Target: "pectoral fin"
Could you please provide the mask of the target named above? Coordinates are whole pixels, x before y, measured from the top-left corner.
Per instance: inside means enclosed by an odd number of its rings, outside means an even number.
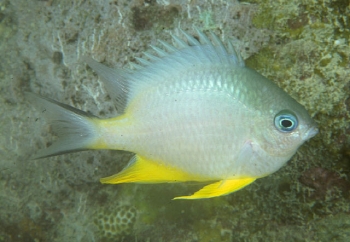
[[[233,192],[237,191],[250,184],[256,180],[256,178],[241,178],[243,179],[228,180],[224,180],[213,183],[206,186],[201,189],[193,194],[194,195],[187,196],[175,197],[174,200],[179,199],[200,199],[209,198],[226,195]]]
[[[209,180],[204,178],[197,175],[190,174],[181,170],[159,162],[148,160],[139,156],[135,156],[130,162],[128,166],[119,173],[112,176],[100,179],[101,183],[113,184],[128,183],[155,183],[174,182],[197,181]]]

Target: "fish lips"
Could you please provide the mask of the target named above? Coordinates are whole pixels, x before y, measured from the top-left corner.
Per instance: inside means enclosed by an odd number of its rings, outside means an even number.
[[[320,130],[316,127],[314,126],[310,128],[309,128],[305,134],[304,133],[303,140],[305,141],[315,136],[319,131]]]

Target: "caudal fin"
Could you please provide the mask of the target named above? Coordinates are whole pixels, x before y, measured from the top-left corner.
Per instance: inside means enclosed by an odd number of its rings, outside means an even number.
[[[39,109],[41,113],[48,121],[54,133],[59,139],[46,149],[39,150],[33,157],[35,159],[58,155],[77,151],[86,150],[92,146],[96,139],[96,125],[97,117],[65,104],[60,103],[47,97],[43,97],[33,93],[26,93],[27,99]]]

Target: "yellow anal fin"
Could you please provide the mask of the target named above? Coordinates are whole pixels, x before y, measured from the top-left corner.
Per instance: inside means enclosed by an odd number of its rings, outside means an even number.
[[[152,161],[143,158],[139,156],[135,156],[128,166],[119,173],[112,176],[100,179],[101,183],[109,184],[132,183],[153,183],[174,182],[197,181],[207,180],[197,175],[193,175],[176,168],[166,165],[160,162]]]
[[[250,184],[256,180],[256,178],[241,178],[243,179],[228,180],[224,180],[213,183],[206,186],[201,189],[193,194],[194,195],[186,196],[175,197],[174,200],[179,199],[200,199],[209,198],[226,195],[239,190]]]

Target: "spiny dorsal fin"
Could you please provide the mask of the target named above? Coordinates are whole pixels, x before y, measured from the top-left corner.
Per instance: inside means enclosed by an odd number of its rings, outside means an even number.
[[[162,46],[158,47],[150,46],[154,50],[154,54],[146,53],[144,58],[136,58],[139,64],[137,69],[128,75],[128,78],[134,82],[133,85],[137,88],[138,84],[144,87],[143,84],[152,83],[159,81],[164,81],[166,74],[170,77],[179,72],[186,68],[197,65],[209,64],[222,65],[230,65],[244,67],[244,62],[242,58],[234,49],[231,43],[228,41],[228,48],[226,48],[222,41],[214,33],[210,32],[210,38],[199,29],[195,28],[199,37],[199,41],[191,35],[181,30],[181,31],[186,39],[186,41],[175,35],[171,35],[175,45],[159,40]]]
[[[127,70],[117,69],[113,69],[106,66],[100,63],[89,57],[83,57],[84,61],[102,78],[104,85],[105,85],[109,95],[116,101],[115,104],[119,113],[123,113],[124,110],[127,104],[128,98],[128,93],[130,90],[130,80],[127,79],[127,74],[128,76]]]
[[[96,71],[102,78],[111,97],[115,99],[118,112],[123,113],[129,102],[135,94],[145,90],[148,87],[152,87],[158,82],[171,79],[175,75],[193,66],[208,65],[212,64],[217,65],[229,65],[243,67],[244,63],[243,59],[234,49],[230,41],[227,48],[215,34],[210,33],[210,38],[197,28],[196,29],[199,40],[184,31],[180,30],[186,39],[186,41],[177,36],[172,35],[175,46],[160,40],[161,47],[150,46],[154,50],[154,54],[146,52],[144,58],[136,58],[139,64],[131,63],[132,69],[113,69],[105,66],[97,62],[90,58],[84,57],[84,59],[90,67]]]

